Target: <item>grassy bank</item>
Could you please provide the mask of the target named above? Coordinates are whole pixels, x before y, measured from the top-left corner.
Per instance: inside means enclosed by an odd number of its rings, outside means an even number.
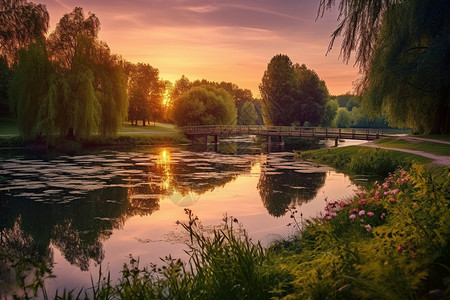
[[[0,147],[27,147],[32,149],[37,148],[48,148],[63,152],[68,152],[78,151],[84,148],[95,147],[130,147],[146,145],[170,145],[190,142],[174,125],[170,124],[158,123],[154,126],[134,126],[130,124],[125,124],[115,137],[102,137],[97,134],[91,135],[89,138],[75,141],[69,139],[61,138],[56,135],[51,137],[44,143],[33,143],[31,144],[24,142],[18,134],[17,126],[10,121],[0,127]]]
[[[447,144],[424,141],[407,140],[399,138],[384,138],[375,141],[376,144],[382,147],[395,148],[415,150],[426,152],[438,155],[450,156],[450,145]]]
[[[350,175],[374,175],[383,178],[392,172],[399,168],[405,169],[409,169],[415,162],[423,164],[431,163],[434,160],[417,155],[408,153],[359,146],[349,146],[347,147],[322,149],[318,150],[301,152],[297,153],[297,159],[310,160],[319,163],[329,165]]]

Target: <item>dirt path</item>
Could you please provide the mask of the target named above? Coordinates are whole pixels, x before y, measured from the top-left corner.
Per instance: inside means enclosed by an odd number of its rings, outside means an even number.
[[[424,138],[409,136],[400,136],[396,138],[398,139],[407,140],[407,141],[416,142],[422,141],[431,142],[437,143],[446,144],[450,145],[450,142],[448,141],[437,140],[435,139]]]
[[[450,166],[450,156],[442,156],[429,153],[422,151],[406,149],[396,148],[385,147],[381,147],[377,145],[372,141],[371,141],[361,144],[360,145],[360,146],[364,146],[378,148],[382,149],[399,151],[414,154],[433,159],[434,161],[429,165],[443,165]],[[438,141],[446,144],[450,144],[450,142],[440,141]],[[416,139],[427,140],[429,139],[413,138]],[[438,142],[435,140],[431,140],[430,138],[430,141],[434,142]]]

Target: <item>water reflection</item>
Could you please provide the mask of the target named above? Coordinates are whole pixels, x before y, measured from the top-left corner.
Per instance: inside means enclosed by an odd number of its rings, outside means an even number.
[[[315,167],[308,163],[296,162],[292,162],[293,155],[289,153],[279,153],[277,154],[271,154],[265,162],[264,162],[259,182],[257,187],[263,203],[265,207],[272,216],[279,217],[284,215],[288,209],[294,205],[301,205],[315,198],[319,189],[324,186],[327,168],[325,167]]]
[[[192,206],[205,208],[210,211],[216,210],[213,193],[220,191],[224,208],[235,202],[229,209],[253,210],[251,215],[258,216],[257,205],[274,217],[283,216],[290,205],[306,203],[317,196],[317,191],[324,186],[328,169],[301,162],[294,162],[292,153],[255,154],[255,146],[236,142],[233,147],[221,142],[220,146],[229,153],[245,153],[233,154],[209,152],[194,152],[168,148],[139,152],[104,151],[93,154],[52,157],[26,157],[21,154],[0,158],[0,212],[0,228],[2,235],[2,246],[9,240],[22,240],[24,250],[37,257],[50,268],[54,263],[53,248],[69,263],[82,271],[91,270],[92,266],[104,263],[107,256],[106,243],[133,218],[138,217],[142,220],[149,217],[160,222],[162,214],[170,214],[167,203],[182,207]],[[234,187],[232,194],[227,194],[227,188],[239,177],[245,176],[255,181],[254,191],[239,192],[250,188],[246,186]],[[0,249],[0,269],[8,268],[5,257],[11,257],[16,250],[13,246]],[[237,202],[225,201],[229,197],[244,197]],[[153,224],[149,230],[166,226],[165,224]],[[10,279],[1,278],[5,283]],[[136,233],[136,241],[141,237]],[[144,236],[145,240],[153,240]],[[177,220],[171,219],[172,224]]]

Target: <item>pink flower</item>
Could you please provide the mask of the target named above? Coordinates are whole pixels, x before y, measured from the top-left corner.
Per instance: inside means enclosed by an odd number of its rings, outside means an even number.
[[[353,220],[356,218],[356,217],[357,216],[353,214],[348,217]]]
[[[401,179],[402,183],[405,183],[409,181],[409,178],[407,177],[405,177]]]
[[[378,199],[379,198],[379,194],[380,194],[378,190],[375,192],[374,198],[373,196],[374,199]]]
[[[378,183],[378,180],[374,182],[374,185],[378,185],[379,181]]]
[[[375,214],[373,212],[369,212],[366,214],[370,217],[371,217]]]
[[[400,244],[397,248],[398,253],[402,253],[403,252],[403,248]]]
[[[361,210],[359,213],[359,216],[365,215],[365,210]]]
[[[390,183],[386,182],[382,184],[383,189],[388,189],[389,188],[389,184]]]
[[[389,201],[392,203],[396,202],[395,198],[391,197],[390,199],[389,197]]]
[[[393,195],[396,195],[399,191],[400,190],[396,189],[394,191],[393,189],[390,193]]]
[[[382,213],[380,217],[381,219],[385,219],[384,218],[386,214],[384,213]]]
[[[357,214],[358,210],[357,208],[356,208],[352,210],[352,212],[356,212]]]
[[[359,205],[365,205],[366,203],[366,199],[360,199],[358,202]]]
[[[406,175],[407,172],[403,170],[402,169],[401,174],[402,177]]]
[[[370,224],[366,224],[368,225],[364,226],[368,232],[370,232],[372,228]]]

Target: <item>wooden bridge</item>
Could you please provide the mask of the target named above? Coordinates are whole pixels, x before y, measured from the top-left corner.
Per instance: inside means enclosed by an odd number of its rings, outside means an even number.
[[[384,131],[379,129],[367,129],[345,128],[310,127],[279,126],[247,125],[210,125],[206,126],[190,126],[182,127],[182,129],[187,136],[214,136],[216,144],[220,135],[241,135],[245,134],[250,135],[255,135],[266,136],[269,144],[271,141],[271,137],[279,137],[281,141],[283,137],[303,137],[325,139],[336,139],[336,144],[339,139],[373,140],[386,136]]]

